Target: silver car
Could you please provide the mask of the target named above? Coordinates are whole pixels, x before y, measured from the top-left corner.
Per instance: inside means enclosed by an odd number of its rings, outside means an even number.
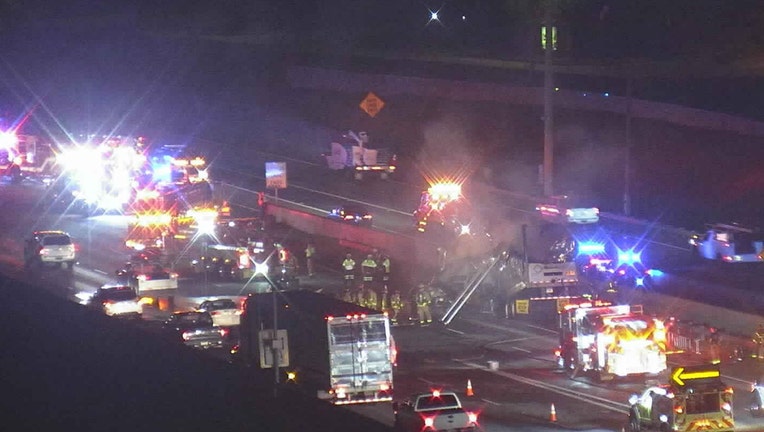
[[[66,265],[67,268],[72,269],[76,261],[76,247],[70,236],[66,232],[60,231],[34,231],[31,236],[26,240],[24,248],[24,262],[27,267],[37,264],[55,264]]]

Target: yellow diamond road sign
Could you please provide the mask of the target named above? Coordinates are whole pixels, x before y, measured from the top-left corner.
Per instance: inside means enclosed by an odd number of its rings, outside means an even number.
[[[359,105],[361,109],[365,111],[372,118],[376,116],[381,110],[385,104],[383,100],[382,100],[372,92],[369,92]]]

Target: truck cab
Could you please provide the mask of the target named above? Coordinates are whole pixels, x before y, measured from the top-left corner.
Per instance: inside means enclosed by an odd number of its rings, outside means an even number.
[[[719,365],[701,365],[689,367],[677,367],[672,370],[670,384],[649,386],[641,394],[632,394],[629,400],[629,431],[636,432],[643,430],[676,431],[693,431],[702,430],[720,432],[730,432],[734,430],[733,401],[733,390],[720,380]]]

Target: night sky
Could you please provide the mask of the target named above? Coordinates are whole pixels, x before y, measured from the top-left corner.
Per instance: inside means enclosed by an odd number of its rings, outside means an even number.
[[[81,68],[99,68],[99,62],[142,66],[142,36],[153,33],[169,34],[250,35],[262,49],[288,56],[324,55],[342,58],[361,53],[392,56],[417,54],[465,56],[513,60],[541,59],[538,27],[544,14],[538,0],[465,0],[313,1],[222,0],[217,2],[172,0],[131,2],[86,0],[51,2],[43,0],[4,0],[0,2],[0,45],[6,65],[14,66],[23,78],[25,65],[37,63],[35,74],[54,71],[58,65],[74,62]],[[578,64],[601,63],[609,64],[626,59],[645,59],[664,62],[688,61],[729,66],[731,71],[739,71],[761,59],[764,3],[747,0],[642,1],[560,0],[554,16],[560,33],[557,62]],[[761,105],[755,96],[761,86],[758,77],[693,79],[680,75],[637,82],[635,91],[650,99],[663,100],[761,118]],[[566,77],[562,84],[583,90],[599,90],[607,86],[615,94],[624,92],[622,82],[600,78]],[[431,20],[431,12],[438,12],[439,20]],[[157,67],[179,67],[177,63]]]

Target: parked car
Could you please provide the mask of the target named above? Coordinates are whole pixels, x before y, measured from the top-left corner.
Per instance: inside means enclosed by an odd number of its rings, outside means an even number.
[[[358,204],[352,203],[346,203],[331,210],[328,217],[341,221],[369,227],[373,225],[373,216],[366,208]]]
[[[214,326],[212,318],[208,312],[196,311],[187,311],[183,312],[174,312],[163,324],[163,329],[170,338],[191,347],[199,349],[218,348],[223,348],[224,339],[228,332],[227,330]]]
[[[24,264],[28,267],[35,264],[42,265],[49,264],[64,265],[71,270],[76,262],[76,247],[68,233],[61,231],[47,230],[45,231],[34,231],[29,238],[25,241],[24,250]]]
[[[241,308],[232,299],[211,299],[202,302],[196,310],[209,313],[212,318],[214,326],[225,327],[238,326],[240,323]]]
[[[124,285],[106,285],[99,288],[88,301],[87,305],[92,308],[100,311],[108,316],[141,318],[143,311],[139,296],[132,287]]]

